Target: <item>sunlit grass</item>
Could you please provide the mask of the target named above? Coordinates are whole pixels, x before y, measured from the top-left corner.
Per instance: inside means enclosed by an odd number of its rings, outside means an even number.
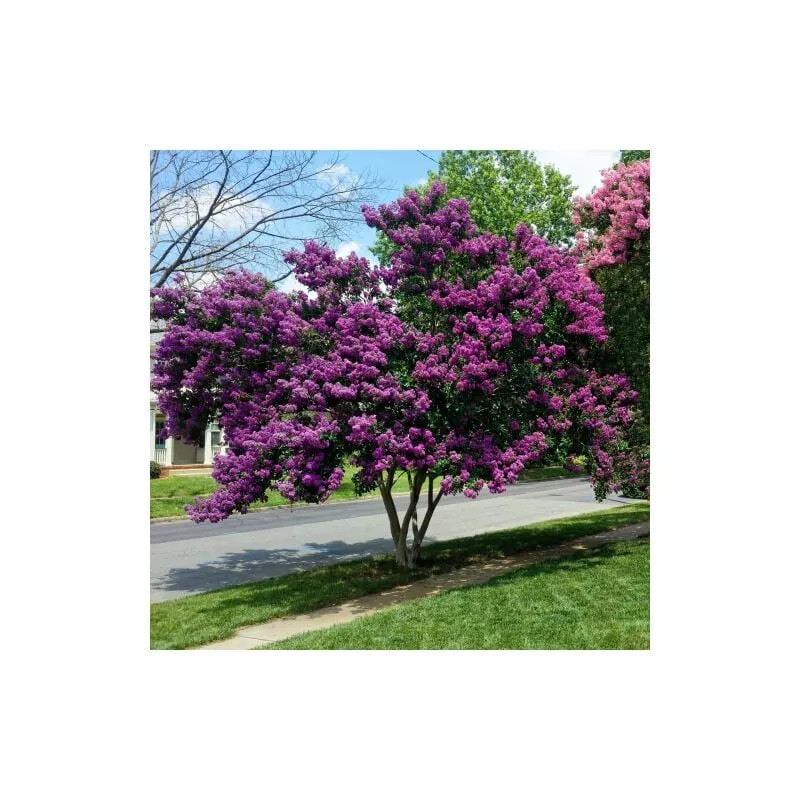
[[[258,649],[649,649],[649,541],[613,543],[578,555],[531,566],[493,579],[486,584],[453,590],[434,596],[402,604],[343,625],[301,635]]]

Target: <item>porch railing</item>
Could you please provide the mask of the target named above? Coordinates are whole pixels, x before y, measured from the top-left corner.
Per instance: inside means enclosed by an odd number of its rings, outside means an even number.
[[[166,465],[167,457],[167,452],[166,448],[155,448],[155,461],[159,464]]]

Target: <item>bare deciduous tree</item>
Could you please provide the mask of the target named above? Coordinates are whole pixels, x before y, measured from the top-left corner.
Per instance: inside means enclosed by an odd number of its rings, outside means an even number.
[[[314,151],[150,151],[151,193],[150,219],[151,285],[160,287],[177,271],[197,276],[213,274],[238,266],[261,269],[275,281],[285,278],[293,271],[282,261],[282,252],[308,238],[318,238],[333,244],[344,240],[352,223],[362,221],[361,204],[374,202],[375,192],[383,187],[374,175],[354,175],[337,156],[322,163]]]

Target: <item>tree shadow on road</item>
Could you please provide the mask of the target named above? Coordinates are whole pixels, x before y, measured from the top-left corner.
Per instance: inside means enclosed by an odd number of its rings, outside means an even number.
[[[164,576],[152,579],[150,588],[173,592],[203,592],[234,585],[266,579],[350,560],[393,553],[393,542],[387,537],[356,543],[348,543],[338,540],[323,543],[315,542],[305,543],[300,549],[248,549],[223,555],[213,561],[202,563],[190,568],[173,568]]]

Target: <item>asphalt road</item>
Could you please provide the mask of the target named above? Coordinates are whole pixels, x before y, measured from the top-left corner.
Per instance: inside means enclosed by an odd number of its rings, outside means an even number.
[[[387,521],[380,498],[315,506],[281,507],[266,511],[234,516],[220,523],[173,522],[151,524],[151,603],[231,585],[286,574],[316,566],[371,554],[393,552]],[[431,522],[426,541],[446,540],[609,507],[634,501],[610,496],[603,504],[597,504],[587,478],[572,478],[514,485],[505,494],[493,495],[485,490],[474,501],[460,496],[442,498]],[[400,514],[407,508],[406,498],[396,499]],[[426,502],[420,502],[420,516],[424,513]]]

